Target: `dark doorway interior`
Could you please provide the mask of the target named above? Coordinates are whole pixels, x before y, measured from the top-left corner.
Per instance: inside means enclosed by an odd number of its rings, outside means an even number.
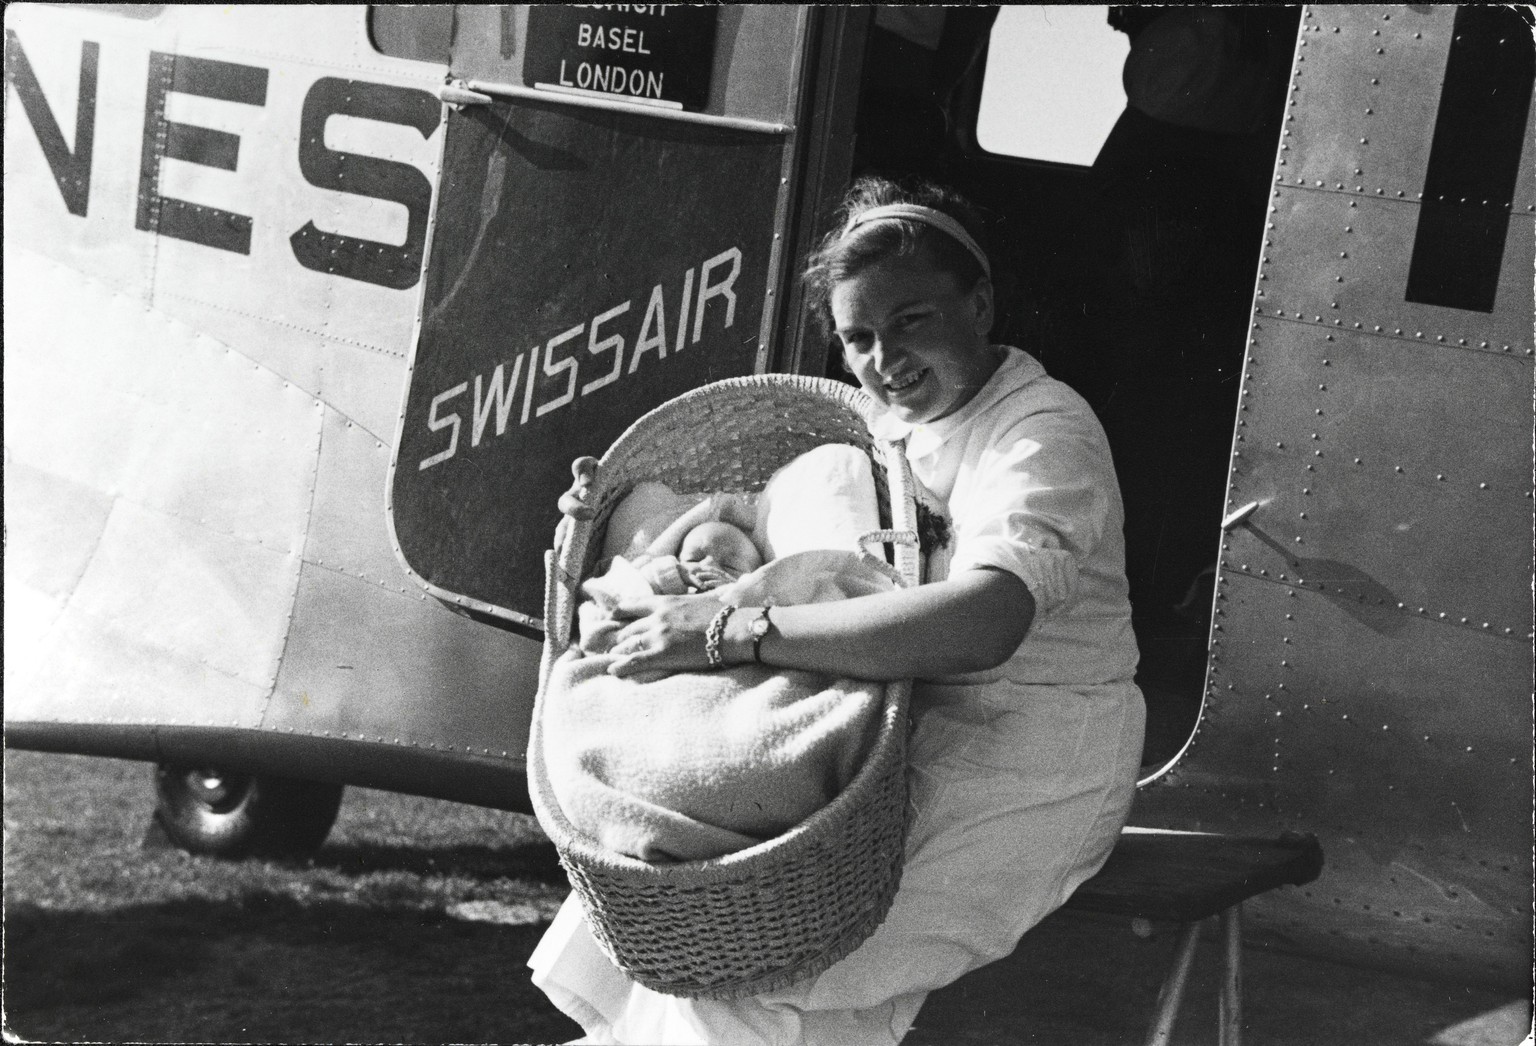
[[[1225,487],[1244,344],[1300,8],[1255,6],[1250,8],[1107,8],[1104,21],[1130,43],[1122,74],[1129,101],[1089,167],[987,153],[976,142],[977,117],[997,8],[928,9],[926,25],[878,15],[871,29],[860,98],[853,172],[924,176],[953,185],[991,213],[1000,315],[994,339],[1026,349],[1090,401],[1108,432],[1126,507],[1127,565],[1149,718],[1144,768],[1151,774],[1179,754],[1199,715]],[[828,372],[842,376],[834,353]]]

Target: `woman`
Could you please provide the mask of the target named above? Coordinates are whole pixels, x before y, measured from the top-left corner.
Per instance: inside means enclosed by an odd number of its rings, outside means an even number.
[[[948,506],[956,536],[946,574],[923,586],[829,604],[772,608],[767,633],[754,635],[763,608],[727,608],[708,595],[651,598],[623,606],[616,674],[751,662],[881,680],[915,677],[909,783],[915,810],[901,886],[885,924],[854,953],[818,977],[781,991],[737,1001],[686,1000],[657,994],[628,980],[604,958],[570,899],[530,960],[535,982],[597,1042],[749,1044],[895,1044],[907,1033],[927,992],[1012,951],[1020,937],[1104,863],[1129,811],[1142,744],[1144,709],[1133,679],[1137,656],[1126,593],[1120,499],[1107,444],[1087,404],[1021,351],[989,343],[994,311],[989,267],[975,213],[954,194],[930,185],[907,190],[880,179],[863,179],[849,191],[839,223],[813,256],[806,276],[810,300],[842,344],[845,364],[885,411],[879,436],[904,440],[915,476]],[[586,458],[561,509],[574,516],[593,463]]]

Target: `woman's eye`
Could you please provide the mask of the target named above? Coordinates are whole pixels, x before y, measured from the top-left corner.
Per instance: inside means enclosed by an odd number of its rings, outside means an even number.
[[[927,319],[931,314],[926,312],[918,313],[905,314],[899,317],[897,321],[897,326],[901,329],[909,329],[918,325]]]

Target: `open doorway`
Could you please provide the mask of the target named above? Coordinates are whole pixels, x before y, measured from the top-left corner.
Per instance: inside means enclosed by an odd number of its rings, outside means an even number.
[[[952,185],[991,213],[999,316],[993,340],[1023,348],[1086,397],[1106,427],[1125,501],[1127,564],[1141,663],[1137,678],[1149,704],[1144,776],[1156,774],[1181,753],[1201,713],[1214,575],[1244,343],[1300,8],[1250,7],[877,7],[860,87],[853,174],[922,175]]]

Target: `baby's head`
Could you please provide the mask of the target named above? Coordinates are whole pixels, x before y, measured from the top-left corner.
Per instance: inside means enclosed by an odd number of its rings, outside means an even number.
[[[735,578],[759,568],[763,562],[761,554],[749,536],[740,528],[724,522],[706,522],[690,530],[684,538],[677,558],[688,567],[713,567]]]

